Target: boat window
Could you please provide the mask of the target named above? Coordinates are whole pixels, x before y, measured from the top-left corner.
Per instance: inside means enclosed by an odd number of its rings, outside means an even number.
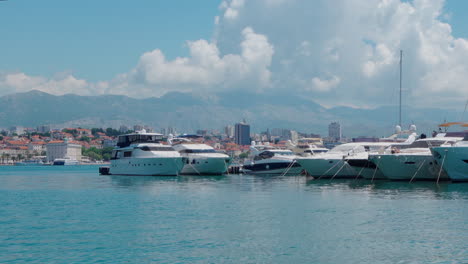
[[[180,151],[182,153],[215,153],[217,152],[213,149],[185,149]]]
[[[327,150],[314,150],[311,152],[316,153],[324,153],[329,151]]]
[[[162,135],[157,135],[137,134],[132,134],[130,135],[125,135],[119,136],[117,146],[121,147],[125,147],[136,143],[157,143],[161,141],[162,141]]]
[[[130,151],[124,151],[124,157],[131,157],[132,156],[132,152]]]
[[[144,151],[175,151],[172,147],[168,146],[143,146],[141,147],[138,148]]]

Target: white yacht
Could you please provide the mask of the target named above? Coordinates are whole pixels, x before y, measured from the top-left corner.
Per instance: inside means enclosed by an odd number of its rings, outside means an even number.
[[[75,159],[72,159],[68,157],[64,158],[59,158],[54,160],[52,164],[53,165],[79,165],[79,161]]]
[[[250,154],[251,160],[247,162],[243,165],[243,172],[248,174],[283,175],[297,175],[301,173],[302,169],[298,163],[294,160],[298,157],[290,150],[282,149],[275,148],[267,144],[260,144],[256,145],[254,141],[250,147]]]
[[[468,181],[468,134],[466,134],[464,139],[452,145],[442,145],[439,147],[434,147],[430,149],[437,163],[441,165],[448,176],[452,181]]]
[[[372,149],[379,148],[385,145],[392,144],[385,142],[360,142],[358,143],[348,143],[337,146],[327,152],[308,157],[299,157],[297,161],[307,172],[310,175],[314,177],[325,178],[329,178],[333,177],[340,178],[354,178],[358,176],[358,171],[354,168],[350,166],[346,160],[349,157],[358,155],[360,153],[365,153]]]
[[[448,178],[447,174],[440,170],[440,166],[435,160],[431,153],[430,148],[439,146],[443,144],[454,143],[462,139],[459,137],[445,137],[445,134],[440,134],[435,137],[421,139],[414,141],[411,145],[392,146],[388,148],[381,154],[373,154],[369,156],[369,160],[376,165],[386,178],[393,180],[447,180]]]
[[[369,160],[369,156],[374,154],[383,154],[386,148],[390,146],[400,146],[409,145],[413,143],[416,139],[416,133],[412,133],[405,142],[400,143],[388,142],[382,142],[376,143],[372,145],[367,145],[364,152],[357,152],[345,157],[346,162],[358,172],[357,177],[361,177],[363,178],[372,180],[377,179],[387,179],[382,172],[377,166],[374,162]]]
[[[157,176],[172,176],[179,175],[183,167],[184,159],[172,146],[162,144],[162,134],[152,133],[148,133],[144,130],[136,133],[119,136],[117,146],[113,151],[111,159],[111,164],[109,170],[109,174],[114,175],[134,175]]]
[[[181,141],[172,145],[174,149],[180,153],[182,157],[185,157],[185,163],[181,172],[181,174],[199,175],[220,175],[227,172],[229,166],[231,162],[231,158],[227,155],[222,153],[218,153],[214,148],[208,145],[199,143],[193,143],[188,140],[181,140]],[[173,142],[176,142],[177,139],[174,139]]]

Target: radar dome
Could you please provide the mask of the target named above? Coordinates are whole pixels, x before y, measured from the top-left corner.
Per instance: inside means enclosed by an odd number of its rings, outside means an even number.
[[[410,131],[416,131],[416,126],[414,124],[410,126]]]
[[[401,126],[397,125],[395,128],[396,133],[400,133],[401,131]]]

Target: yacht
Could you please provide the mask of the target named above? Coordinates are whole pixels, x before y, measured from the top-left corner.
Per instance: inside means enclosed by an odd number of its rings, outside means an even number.
[[[297,175],[301,173],[302,169],[298,163],[294,160],[298,157],[290,150],[282,149],[275,148],[267,144],[256,144],[253,141],[250,147],[250,153],[251,160],[247,162],[243,165],[243,172],[248,174],[283,175]]]
[[[54,159],[52,165],[61,165],[59,166],[68,165],[79,165],[79,161],[75,159],[72,159],[68,157],[64,158],[60,158]]]
[[[452,181],[468,181],[468,134],[465,134],[463,141],[459,141],[452,145],[443,145],[436,147],[431,148],[431,151],[434,158],[442,167]]]
[[[126,175],[159,176],[174,176],[179,175],[183,168],[184,163],[184,159],[172,146],[168,145],[162,144],[163,138],[163,134],[152,133],[148,133],[144,130],[138,132],[119,136],[117,146],[112,152],[111,163],[109,170],[109,174],[114,175]]]
[[[371,149],[379,148],[390,143],[358,142],[360,143],[348,143],[337,146],[325,153],[318,154],[308,157],[299,157],[297,161],[307,172],[310,176],[321,178],[354,178],[358,176],[358,171],[348,164],[347,158],[352,156],[359,157],[362,156],[355,156],[360,153],[364,154]]]
[[[176,138],[171,141],[173,148],[180,153],[181,156],[186,158],[181,174],[198,175],[220,175],[227,172],[229,166],[231,162],[231,158],[227,155],[223,153],[219,153],[212,147],[208,145],[199,143],[192,143],[191,141],[183,139],[178,139]]]
[[[386,148],[390,146],[397,146],[408,145],[412,143],[416,140],[416,133],[412,133],[405,142],[399,143],[386,142],[382,142],[376,143],[372,145],[367,145],[364,152],[357,152],[345,157],[345,161],[359,173],[356,177],[360,177],[371,180],[378,179],[387,179],[382,172],[375,163],[369,160],[369,155],[376,154],[383,154]]]
[[[408,145],[394,146],[389,147],[381,154],[375,154],[369,155],[369,160],[378,167],[385,177],[391,180],[448,180],[447,174],[440,170],[440,166],[435,160],[431,153],[430,148],[439,146],[443,144],[452,144],[463,139],[459,137],[445,137],[445,134],[440,134],[435,137],[429,138],[419,139]]]

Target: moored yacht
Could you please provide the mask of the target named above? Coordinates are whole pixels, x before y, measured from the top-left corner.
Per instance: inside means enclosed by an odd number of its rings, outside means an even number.
[[[79,165],[79,161],[75,159],[72,159],[68,157],[65,158],[61,158],[55,159],[54,160],[52,164],[53,165],[62,165],[60,166],[66,165],[64,166],[73,165]]]
[[[298,157],[290,150],[282,149],[275,148],[267,144],[265,145],[260,144],[256,145],[253,141],[250,149],[251,155],[250,153],[251,160],[247,162],[243,165],[243,172],[248,174],[283,175],[297,175],[301,173],[302,169],[298,163],[294,160]]]
[[[231,162],[231,158],[227,155],[222,153],[218,153],[214,148],[208,145],[199,143],[193,143],[188,140],[180,140],[177,142],[177,139],[173,139],[172,142],[176,142],[172,145],[174,149],[178,151],[182,156],[186,158],[181,174],[200,175],[220,175],[227,172],[229,166]]]
[[[144,130],[136,133],[119,136],[117,146],[112,153],[110,169],[108,174],[115,175],[135,175],[158,176],[172,176],[179,175],[183,167],[184,159],[172,146],[162,144],[162,135],[155,133],[148,133]]]
[[[437,163],[441,165],[448,176],[452,181],[468,181],[468,132],[462,141],[460,141],[452,145],[442,145],[438,147],[431,148],[431,151]]]
[[[297,161],[307,172],[310,175],[314,177],[325,178],[329,178],[333,177],[340,178],[354,178],[358,176],[358,171],[349,165],[346,158],[357,155],[360,153],[366,153],[373,146],[378,147],[382,147],[383,144],[391,144],[387,143],[359,142],[361,143],[348,143],[336,146],[328,152],[308,157],[299,157]]]
[[[456,142],[462,139],[458,137],[447,137],[443,134],[439,134],[437,137],[420,139],[415,141],[410,145],[392,146],[388,148],[381,154],[373,154],[369,156],[369,160],[376,165],[386,178],[393,180],[447,180],[448,178],[447,174],[440,170],[440,166],[435,160],[431,153],[430,148],[439,146],[443,144],[448,144]]]
[[[399,146],[408,145],[412,143],[416,140],[416,133],[412,132],[408,137],[406,141],[401,143],[392,143],[391,141],[375,143],[371,145],[367,145],[364,152],[357,152],[344,158],[348,164],[352,167],[358,172],[357,177],[361,177],[363,178],[372,180],[377,179],[387,179],[382,172],[377,166],[374,162],[369,160],[369,155],[376,154],[383,154],[386,148],[390,146]]]

